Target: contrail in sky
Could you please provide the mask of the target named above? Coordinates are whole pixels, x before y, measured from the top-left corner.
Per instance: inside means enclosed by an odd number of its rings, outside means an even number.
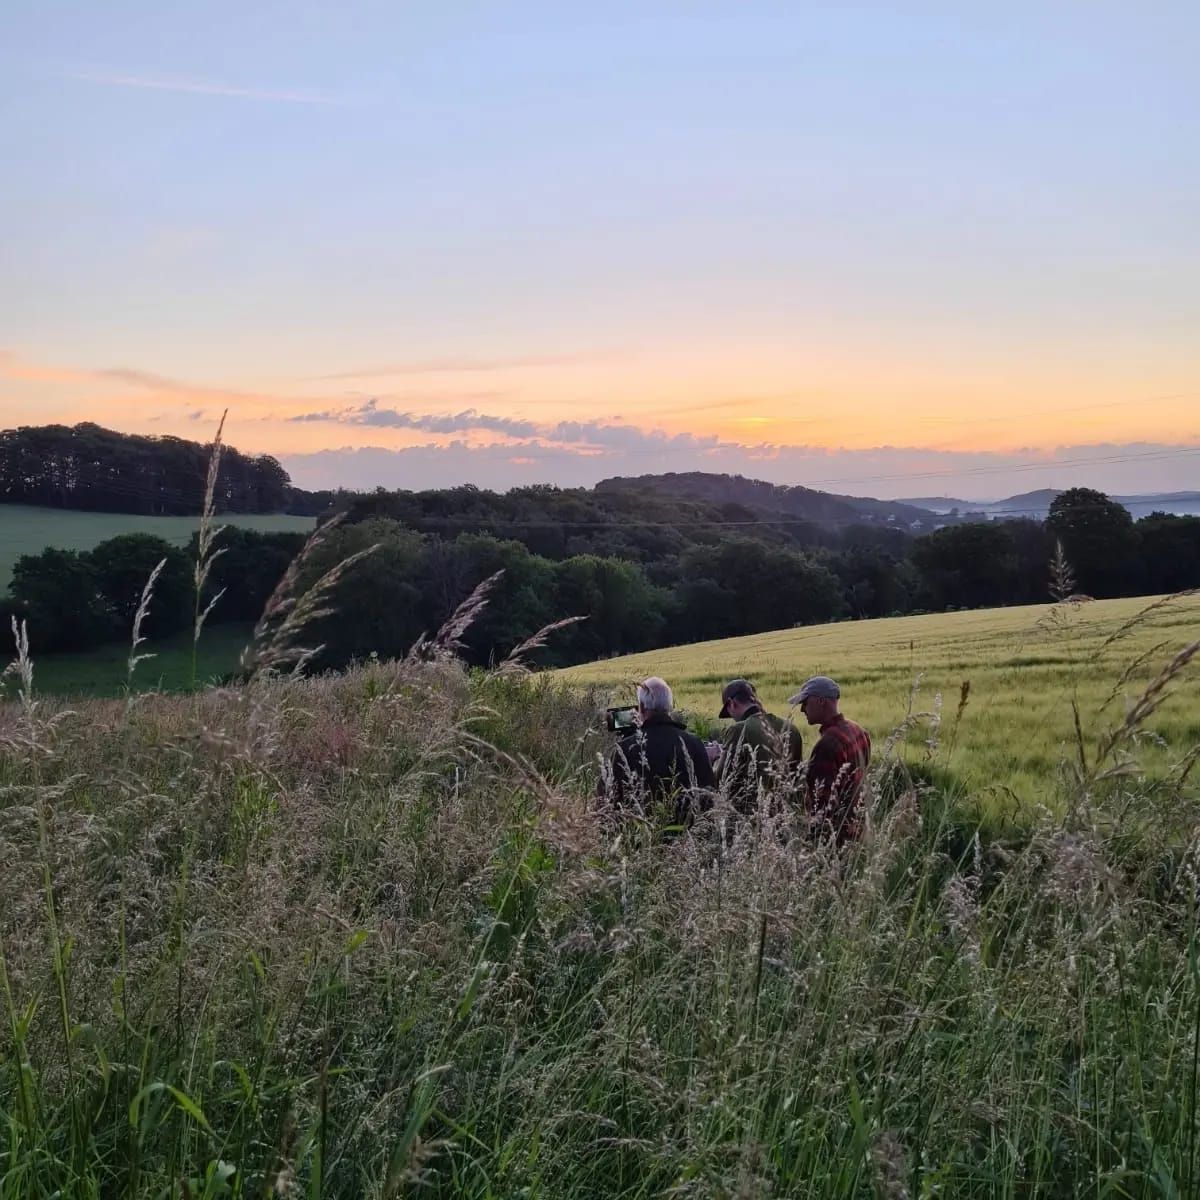
[[[320,105],[335,105],[341,102],[326,94],[304,91],[251,88],[235,86],[213,81],[166,78],[119,74],[84,72],[71,72],[69,78],[105,86],[164,91],[297,104]]]

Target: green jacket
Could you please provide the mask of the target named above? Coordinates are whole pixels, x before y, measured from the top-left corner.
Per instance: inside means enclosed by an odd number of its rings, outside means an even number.
[[[733,723],[722,738],[723,749],[717,773],[718,783],[730,796],[736,808],[746,809],[755,806],[759,782],[771,788],[785,787],[804,763],[801,734],[793,723],[755,707],[740,720]]]

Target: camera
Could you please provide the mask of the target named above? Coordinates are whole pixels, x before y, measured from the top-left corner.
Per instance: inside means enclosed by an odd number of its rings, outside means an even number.
[[[618,707],[611,707],[606,710],[606,727],[608,731],[621,733],[636,727],[637,706],[620,706]]]

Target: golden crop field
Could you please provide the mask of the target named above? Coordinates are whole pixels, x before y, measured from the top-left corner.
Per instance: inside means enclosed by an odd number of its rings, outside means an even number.
[[[940,713],[940,730],[928,717],[910,729],[898,750],[911,762],[931,756],[980,800],[1002,807],[1048,799],[1064,758],[1078,758],[1071,699],[1076,701],[1086,745],[1092,750],[1102,735],[1124,719],[1126,708],[1182,647],[1200,638],[1200,595],[1168,600],[1141,598],[934,614],[796,628],[633,655],[574,667],[558,673],[566,680],[613,684],[617,703],[632,698],[634,681],[651,674],[661,675],[674,687],[677,705],[703,724],[717,715],[723,682],[738,675],[752,679],[769,710],[786,713],[786,700],[809,674],[829,674],[841,684],[843,712],[868,727],[878,751],[909,713]],[[1147,723],[1149,734],[1138,746],[1138,759],[1153,775],[1166,772],[1200,741],[1200,655],[1170,686],[1171,695]],[[964,683],[971,685],[960,722],[955,716]]]

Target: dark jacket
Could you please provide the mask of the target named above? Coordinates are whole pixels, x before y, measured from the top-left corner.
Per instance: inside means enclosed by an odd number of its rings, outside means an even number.
[[[785,791],[793,785],[804,761],[801,735],[792,722],[766,712],[760,706],[755,706],[725,731],[718,776],[720,785],[728,794],[735,808],[746,812],[756,804],[759,782],[778,791]]]
[[[624,735],[610,753],[602,785],[605,795],[615,807],[637,809],[647,814],[663,805],[668,805],[674,824],[684,824],[706,791],[715,787],[715,777],[704,743],[687,730],[683,722],[667,714],[651,714],[640,727]]]

